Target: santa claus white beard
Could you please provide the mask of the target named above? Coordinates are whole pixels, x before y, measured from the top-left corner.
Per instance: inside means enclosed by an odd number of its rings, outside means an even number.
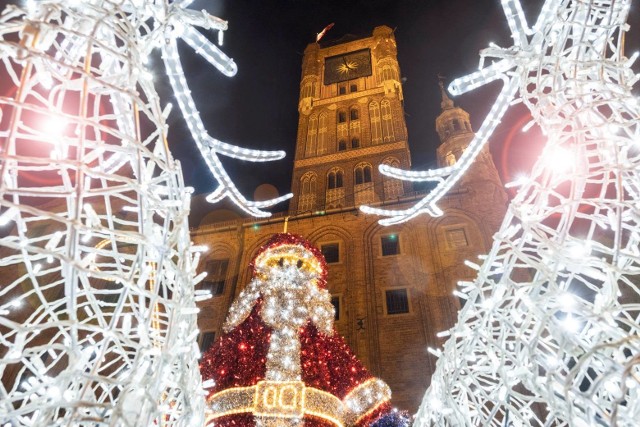
[[[304,288],[291,288],[280,283],[281,286],[269,286],[264,289],[264,305],[261,311],[261,316],[264,321],[272,330],[266,364],[266,380],[277,381],[297,381],[301,380],[299,330],[309,319],[309,308],[304,304],[300,304],[304,299]]]

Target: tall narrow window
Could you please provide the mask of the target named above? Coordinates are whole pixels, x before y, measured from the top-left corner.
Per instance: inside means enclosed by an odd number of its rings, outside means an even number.
[[[331,172],[328,176],[328,189],[335,189],[336,187],[336,174],[335,172]]]
[[[371,127],[371,133],[372,143],[375,144],[382,142],[382,130],[381,123],[380,108],[377,102],[374,101],[369,104],[369,111]]]
[[[343,173],[342,171],[338,171],[337,173],[336,171],[336,183],[335,188],[339,188],[343,187]]]
[[[334,307],[334,320],[339,322],[340,318],[340,297],[338,296],[332,296],[331,298],[331,302]]]
[[[316,200],[316,187],[317,177],[315,173],[311,172],[307,172],[301,179],[301,193],[299,199],[299,204],[298,209],[303,212],[314,209]]]
[[[383,177],[384,183],[384,191],[386,200],[396,199],[404,194],[403,184],[400,180],[385,176]],[[383,161],[382,163],[396,168],[400,167],[400,163],[398,159],[390,157]]]
[[[364,167],[363,172],[363,176],[364,182],[371,182],[372,180],[372,170],[371,166],[368,166],[368,165]]]
[[[200,336],[200,352],[203,353],[208,350],[215,341],[215,332],[210,331],[208,332],[203,332]]]
[[[346,141],[344,140],[340,140],[338,144],[338,151],[342,151],[346,150],[347,146]]]
[[[350,111],[350,120],[358,120],[359,118],[359,113],[357,108],[352,108]]]
[[[212,296],[215,296],[223,295],[229,261],[227,258],[222,260],[211,260],[206,263],[206,269],[207,275],[202,285],[201,289],[210,291]]]
[[[307,138],[306,157],[313,156],[316,154],[317,142],[317,134],[318,120],[316,116],[312,115],[309,120],[309,124]]]
[[[338,123],[345,123],[347,119],[347,115],[345,111],[339,111],[338,114]]]
[[[390,142],[394,140],[393,120],[392,115],[390,102],[387,100],[381,101],[382,123],[383,138],[384,142]]]
[[[363,168],[356,168],[355,173],[355,183],[356,185],[361,184],[364,182]]]
[[[319,118],[318,141],[318,154],[321,155],[327,153],[327,118],[326,113],[322,113]]]
[[[359,138],[355,137],[351,139],[351,147],[354,148],[359,148],[360,146],[360,142]]]

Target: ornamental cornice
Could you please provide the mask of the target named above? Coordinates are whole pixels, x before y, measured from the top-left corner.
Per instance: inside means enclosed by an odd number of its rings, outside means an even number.
[[[358,149],[357,155],[353,150],[349,150],[316,157],[297,160],[294,163],[294,169],[302,168],[311,166],[315,166],[328,163],[332,163],[350,160],[361,157],[368,156],[400,150],[408,149],[407,141],[398,141],[398,142],[374,145],[367,147]]]

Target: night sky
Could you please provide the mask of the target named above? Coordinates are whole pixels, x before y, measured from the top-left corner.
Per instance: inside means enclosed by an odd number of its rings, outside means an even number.
[[[308,43],[315,42],[315,34],[332,22],[336,25],[325,35],[325,42],[347,35],[369,36],[376,25],[386,25],[395,29],[400,67],[404,83],[405,111],[414,171],[435,167],[435,150],[439,142],[433,123],[441,110],[437,75],[442,73],[448,81],[477,69],[480,50],[493,41],[504,48],[513,44],[498,0],[197,0],[190,6],[230,21],[222,50],[236,60],[239,70],[235,77],[226,78],[181,42],[180,49],[190,88],[209,132],[214,137],[242,147],[285,150],[288,156],[281,161],[258,164],[222,158],[225,166],[245,196],[251,198],[256,187],[264,182],[275,185],[281,195],[289,191],[297,130],[299,85],[303,52]],[[492,139],[491,148],[497,167],[506,182],[520,171],[527,172],[539,154],[543,140],[535,128],[524,136],[519,130],[528,120],[528,111],[522,106],[512,108]],[[181,161],[186,184],[195,188],[196,194],[212,192],[217,186],[205,165],[182,119],[167,81],[158,51],[151,64],[163,105],[171,101],[175,107],[169,119],[169,143],[173,155]],[[495,99],[500,84],[496,83],[453,100],[471,114],[473,128],[477,130]],[[632,9],[630,22],[632,29],[627,38],[627,56],[640,47],[640,15],[637,2]],[[523,0],[531,24],[536,19],[542,0]],[[286,210],[285,203],[274,207],[274,211]],[[217,39],[217,33],[208,33],[211,39]],[[0,9],[9,2],[0,0]]]
[[[219,139],[246,147],[284,149],[288,154],[284,160],[259,165],[233,160],[223,162],[245,195],[252,196],[254,189],[264,182],[274,184],[282,195],[289,191],[297,129],[299,85],[302,55],[307,44],[314,41],[315,34],[331,22],[336,24],[325,36],[326,40],[336,39],[346,34],[369,35],[375,26],[385,24],[395,29],[400,67],[404,83],[405,111],[414,170],[435,167],[435,149],[439,143],[433,122],[441,110],[437,75],[442,74],[450,80],[478,69],[478,51],[492,42],[504,47],[511,46],[510,34],[498,0],[230,0],[196,0],[191,8],[206,10],[230,22],[223,50],[237,62],[239,71],[234,78],[225,78],[204,62],[196,59],[184,44],[182,49],[189,81],[197,104],[207,123],[210,134]],[[535,128],[524,136],[519,130],[528,120],[528,110],[521,106],[512,108],[492,139],[491,149],[503,179],[508,180],[519,172],[529,170],[541,150],[542,138]],[[195,187],[197,194],[215,189],[215,183],[208,173],[179,116],[174,112],[170,118],[170,142],[174,155],[182,161],[186,183]],[[471,114],[473,127],[477,131],[501,86],[496,82],[493,86],[477,90],[453,100]],[[530,24],[534,23],[542,1],[525,0]],[[627,37],[628,53],[637,50],[639,31],[637,24]],[[638,23],[638,5],[632,11],[631,24]],[[281,203],[274,211],[284,210],[287,206]],[[171,95],[164,93],[165,100]]]

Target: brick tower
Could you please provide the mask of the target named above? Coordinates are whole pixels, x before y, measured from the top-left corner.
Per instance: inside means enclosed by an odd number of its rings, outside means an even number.
[[[328,284],[336,310],[335,326],[371,373],[385,380],[393,390],[393,403],[402,409],[416,411],[435,367],[435,361],[426,348],[441,346],[443,339],[436,334],[453,326],[461,303],[452,293],[458,281],[472,279],[475,272],[463,264],[488,251],[505,212],[506,198],[488,149],[470,170],[469,179],[464,179],[438,204],[445,214],[437,218],[422,216],[406,223],[390,227],[379,226],[377,217],[365,215],[356,208],[363,203],[402,209],[423,195],[401,182],[383,177],[377,169],[383,162],[407,169],[411,166],[403,108],[403,92],[393,32],[388,26],[374,28],[370,36],[320,45],[313,43],[305,49],[300,86],[299,119],[292,183],[293,198],[288,211],[263,220],[219,218],[193,230],[193,241],[211,248],[199,265],[209,274],[202,287],[210,289],[215,298],[202,303],[199,321],[203,349],[219,336],[229,305],[250,280],[248,265],[262,245],[275,233],[282,232],[286,224],[289,232],[302,235],[320,248],[329,264]],[[473,137],[468,113],[455,106],[443,90],[442,111],[435,123],[442,142],[437,152],[440,165],[456,160]]]

